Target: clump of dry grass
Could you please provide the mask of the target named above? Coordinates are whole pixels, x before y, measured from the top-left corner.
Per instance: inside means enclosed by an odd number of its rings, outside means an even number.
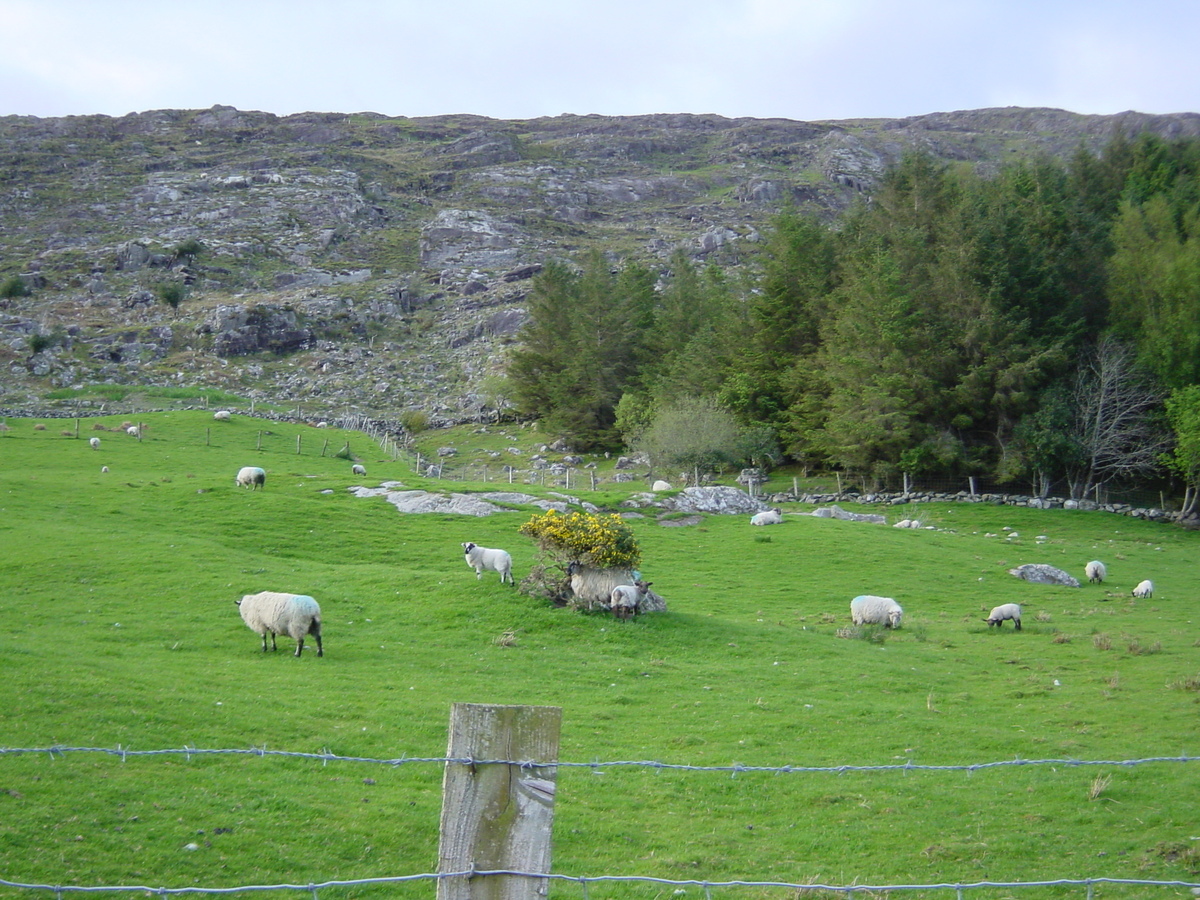
[[[1049,611],[1043,610],[1038,612],[1035,618],[1037,622],[1047,623],[1051,621],[1052,615]]]
[[[1111,776],[1107,774],[1097,776],[1093,780],[1089,789],[1088,796],[1089,801],[1093,801],[1098,800],[1111,783]]]
[[[1057,644],[1064,644],[1072,641],[1072,636],[1068,634],[1060,632],[1053,634],[1052,643]]]
[[[1096,649],[1104,651],[1111,650],[1112,645],[1110,636],[1105,633],[1099,633],[1094,635],[1093,636],[1093,645]]]
[[[504,647],[514,647],[517,643],[517,634],[516,630],[510,628],[505,631],[493,639],[493,643],[497,646]]]

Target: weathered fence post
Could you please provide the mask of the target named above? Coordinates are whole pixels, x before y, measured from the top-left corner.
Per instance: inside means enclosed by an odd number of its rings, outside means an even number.
[[[297,455],[301,455],[301,446],[302,434],[297,434],[296,441],[296,451]]]
[[[975,497],[977,493],[976,486],[976,479],[973,475],[969,477],[969,492],[971,497]]]
[[[262,432],[260,429],[257,434],[256,450],[261,450],[261,444]]]
[[[444,773],[438,874],[498,871],[549,874],[561,708],[457,703],[452,706],[447,757],[455,761],[447,762]],[[545,900],[549,879],[519,875],[467,875],[438,879],[437,900]]]
[[[210,446],[211,442],[210,427],[206,427],[206,446]]]

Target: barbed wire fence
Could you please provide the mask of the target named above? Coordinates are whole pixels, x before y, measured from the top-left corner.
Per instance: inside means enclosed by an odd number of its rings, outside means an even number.
[[[781,889],[802,897],[804,893],[820,891],[848,896],[886,894],[892,892],[953,892],[961,900],[969,891],[987,889],[1082,888],[1091,900],[1096,887],[1106,885],[1154,888],[1185,888],[1200,895],[1200,881],[1140,879],[1101,876],[1021,881],[988,881],[842,885],[811,882],[681,879],[634,875],[600,875],[588,876],[503,869],[472,869],[467,871],[417,874],[315,882],[244,885],[234,887],[121,885],[76,885],[14,881],[0,877],[0,887],[26,891],[53,893],[57,899],[73,893],[140,893],[144,895],[210,894],[214,895],[271,891],[304,891],[317,900],[321,890],[493,876],[524,878],[579,886],[582,900],[590,900],[588,887],[604,884],[647,884],[684,890],[690,887],[703,889],[706,900],[712,900],[713,890],[754,889]],[[1133,767],[1152,764],[1200,762],[1200,755],[1154,756],[1116,760],[1090,760],[1066,758],[1008,759],[978,763],[926,764],[918,763],[851,765],[748,765],[737,763],[722,765],[695,765],[648,760],[588,761],[584,762],[493,759],[453,756],[406,756],[387,758],[270,749],[266,747],[232,748],[205,748],[191,747],[139,750],[118,746],[113,748],[57,745],[0,749],[0,758],[42,754],[56,760],[70,754],[98,754],[121,758],[121,762],[146,757],[181,756],[188,759],[223,755],[266,758],[296,758],[329,763],[359,763],[393,767],[418,764],[479,766],[505,765],[527,770],[550,768],[597,770],[625,767],[727,774],[731,777],[751,773],[783,775],[810,773],[842,774],[856,772],[973,772],[1012,767]]]

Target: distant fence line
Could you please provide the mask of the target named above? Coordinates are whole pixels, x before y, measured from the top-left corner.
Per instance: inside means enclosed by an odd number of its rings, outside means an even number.
[[[37,748],[0,748],[0,756],[35,755],[64,756],[69,753],[96,753],[119,757],[124,761],[129,758],[168,755],[190,757],[221,755],[300,758],[328,762],[350,762],[397,766],[418,763],[476,765],[507,765],[528,768],[550,767],[592,769],[641,767],[655,769],[706,772],[793,774],[802,773],[828,773],[910,771],[961,771],[972,772],[998,768],[1047,765],[1066,767],[1097,766],[1130,767],[1154,763],[1187,763],[1200,761],[1200,756],[1161,756],[1115,760],[1082,760],[1066,758],[1016,759],[964,764],[922,764],[909,761],[897,764],[807,766],[790,764],[765,766],[756,766],[733,763],[726,765],[694,765],[647,760],[598,761],[582,762],[559,761],[551,763],[529,760],[485,759],[446,756],[381,758],[347,756],[330,753],[277,750],[263,748],[201,748],[189,747],[145,750],[51,745]]]

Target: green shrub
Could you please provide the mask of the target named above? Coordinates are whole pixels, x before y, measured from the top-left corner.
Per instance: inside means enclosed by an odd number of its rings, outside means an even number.
[[[6,299],[27,296],[32,293],[21,277],[17,275],[13,275],[4,280],[0,285],[0,298]]]

